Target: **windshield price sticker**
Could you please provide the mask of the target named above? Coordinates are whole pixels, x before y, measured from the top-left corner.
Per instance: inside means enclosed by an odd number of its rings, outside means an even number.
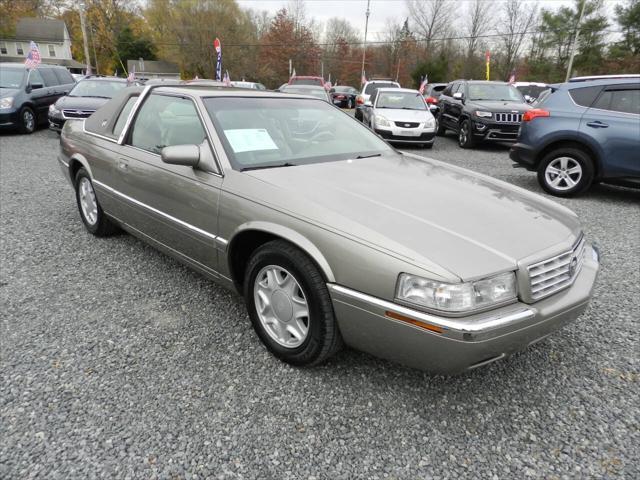
[[[230,130],[224,130],[225,135],[235,153],[239,153],[252,151],[269,150],[278,150],[278,148],[266,129],[234,129]]]

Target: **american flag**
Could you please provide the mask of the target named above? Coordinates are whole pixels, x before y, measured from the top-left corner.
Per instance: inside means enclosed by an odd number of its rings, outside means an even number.
[[[429,76],[425,75],[421,83],[419,88],[419,92],[422,94],[424,94],[425,89],[428,83],[428,77]]]
[[[25,67],[29,69],[36,68],[41,62],[41,58],[39,50],[37,44],[31,40],[30,45],[30,49],[25,61]]]

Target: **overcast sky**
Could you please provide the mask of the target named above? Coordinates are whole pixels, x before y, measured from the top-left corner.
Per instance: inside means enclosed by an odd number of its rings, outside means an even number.
[[[324,24],[330,17],[338,17],[348,19],[354,27],[364,32],[366,6],[368,0],[305,0],[306,12],[308,17]],[[376,39],[376,33],[383,33],[388,19],[394,19],[399,22],[403,21],[408,15],[405,0],[371,0],[368,39],[372,40]],[[242,7],[258,10],[266,10],[273,14],[290,3],[286,0],[237,0]],[[542,8],[550,8],[573,4],[573,0],[542,0],[538,2]],[[463,11],[467,10],[466,5],[470,0],[454,0],[450,3]],[[486,0],[491,2],[499,8],[500,0]],[[537,0],[524,0],[525,2],[535,4]]]

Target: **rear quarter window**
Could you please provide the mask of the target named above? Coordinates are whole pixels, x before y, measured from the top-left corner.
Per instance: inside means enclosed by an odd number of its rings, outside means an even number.
[[[38,68],[39,71],[44,80],[45,86],[49,87],[58,85],[62,82],[59,82],[52,68]]]
[[[603,87],[601,86],[594,86],[590,87],[576,88],[569,90],[569,94],[575,103],[581,106],[587,107],[591,107]]]
[[[70,74],[66,69],[58,68],[57,68],[53,70],[59,82],[59,84],[71,84],[75,83],[72,76]]]

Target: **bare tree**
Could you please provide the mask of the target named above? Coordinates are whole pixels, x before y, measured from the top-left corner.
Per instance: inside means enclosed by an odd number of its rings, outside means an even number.
[[[528,32],[533,27],[537,18],[538,4],[525,3],[523,0],[508,0],[505,4],[503,16],[501,23],[501,31],[505,33],[499,38],[503,48],[504,62],[502,73],[505,78],[512,69],[513,69],[521,51]]]
[[[481,0],[474,0],[469,6],[465,20],[465,29],[466,37],[464,41],[466,49],[466,61],[464,65],[464,76],[468,78],[471,77],[475,64],[477,49],[481,45],[482,41],[480,37],[488,32],[492,27],[491,14],[491,3]]]
[[[431,50],[433,40],[445,34],[448,29],[447,16],[447,0],[406,0],[407,7],[416,32],[425,40],[427,51]]]

